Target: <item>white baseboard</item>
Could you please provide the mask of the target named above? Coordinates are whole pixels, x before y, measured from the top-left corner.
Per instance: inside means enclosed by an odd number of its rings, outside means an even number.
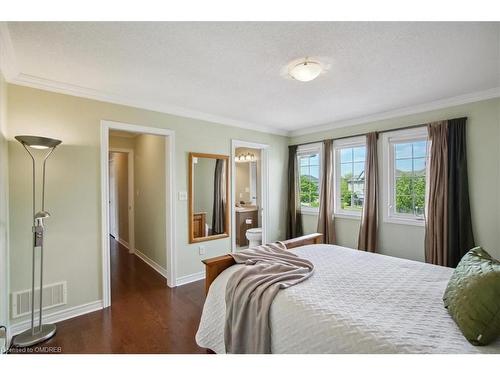
[[[117,241],[118,242],[123,246],[129,250],[130,252],[130,248],[129,243],[124,240],[120,238],[118,238]]]
[[[136,248],[134,254],[147,264],[161,275],[166,279],[167,279],[167,270],[151,259],[139,250],[137,249]]]
[[[205,277],[205,271],[203,271],[193,274],[192,274],[185,276],[180,277],[176,279],[176,286],[180,286],[186,284],[204,279]]]
[[[166,279],[167,279],[167,273],[166,269],[161,266],[138,249],[135,249],[134,254],[156,271]],[[205,272],[203,271],[197,273],[177,278],[176,281],[175,286],[179,286],[182,285],[201,280],[205,278]]]
[[[89,313],[102,309],[103,309],[103,301],[100,300],[64,309],[50,313],[43,313],[43,323],[55,323]],[[30,328],[31,324],[30,318],[10,325],[10,335],[13,336]]]

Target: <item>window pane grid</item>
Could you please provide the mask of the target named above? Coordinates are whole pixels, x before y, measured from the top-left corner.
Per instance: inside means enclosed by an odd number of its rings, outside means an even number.
[[[400,214],[412,215],[420,218],[424,214],[425,196],[426,155],[427,144],[427,140],[416,140],[393,144],[394,160],[394,203],[395,211]]]
[[[356,147],[341,148],[338,153],[340,157],[340,195],[339,199],[340,203],[340,209],[348,211],[359,211],[362,209],[364,198],[364,175],[366,146],[358,146]]]
[[[319,180],[320,162],[319,153],[310,153],[306,154],[299,154],[298,156],[300,168],[300,197],[301,207],[311,208],[315,208],[319,207]]]

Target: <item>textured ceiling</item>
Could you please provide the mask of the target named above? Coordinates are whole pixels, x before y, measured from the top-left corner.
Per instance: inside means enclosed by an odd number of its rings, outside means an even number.
[[[293,132],[317,125],[341,121],[499,87],[500,83],[500,28],[498,23],[434,23],[254,22],[225,22],[201,23],[197,22],[45,23],[8,23],[18,71],[23,74],[86,88],[113,95],[120,95],[141,103],[165,104],[224,118]],[[281,71],[290,60],[306,56],[319,58],[331,65],[328,72],[312,82],[304,83],[283,77]]]

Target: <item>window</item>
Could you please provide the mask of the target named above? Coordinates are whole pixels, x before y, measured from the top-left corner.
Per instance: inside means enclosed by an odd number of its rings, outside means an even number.
[[[387,199],[386,203],[385,220],[389,222],[423,224],[425,209],[426,185],[426,176],[428,156],[428,141],[426,129],[412,130],[400,131],[388,134],[385,138],[384,145],[384,154],[387,159],[385,164],[388,166],[388,176],[385,188],[384,195]]]
[[[313,144],[299,147],[297,152],[300,182],[299,183],[300,193],[301,211],[306,212],[317,213],[319,206],[319,188],[321,165],[321,144]]]
[[[366,148],[366,141],[364,137],[357,137],[343,140],[335,141],[334,145],[335,149],[335,214],[340,216],[344,215],[356,217],[360,215],[363,207],[364,199],[365,166]]]

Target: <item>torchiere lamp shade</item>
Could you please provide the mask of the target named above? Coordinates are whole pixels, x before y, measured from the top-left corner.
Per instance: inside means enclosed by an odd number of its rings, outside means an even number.
[[[53,148],[57,146],[63,142],[57,139],[50,138],[38,136],[21,135],[19,136],[15,136],[15,139],[21,143],[29,147],[40,149]]]

